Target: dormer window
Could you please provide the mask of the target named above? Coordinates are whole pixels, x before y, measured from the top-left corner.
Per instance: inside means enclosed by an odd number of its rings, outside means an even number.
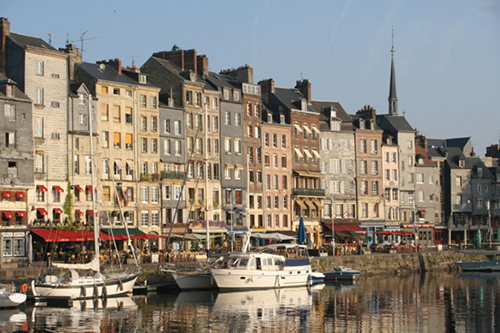
[[[271,113],[268,113],[267,115],[267,119],[268,123],[272,123],[273,118]]]
[[[233,96],[235,101],[239,101],[240,97],[238,96],[240,96],[239,91],[234,91]]]
[[[334,131],[340,131],[341,123],[338,121],[331,121],[330,126],[331,126],[331,130]]]
[[[465,167],[465,160],[461,159],[460,161],[459,159],[459,167]]]
[[[372,121],[370,121],[370,129],[373,130],[375,129],[375,123]]]
[[[224,99],[228,100],[229,98],[229,90],[225,89],[224,90]]]
[[[13,97],[14,86],[9,84],[7,84],[6,87],[6,96],[9,97]]]
[[[139,83],[142,84],[146,84],[147,82],[147,80],[146,75],[142,74],[139,74],[138,79]]]
[[[483,175],[482,168],[478,168],[477,173],[479,177],[482,177]]]
[[[285,124],[285,116],[284,115],[280,115],[280,124]]]
[[[365,121],[361,119],[359,121],[359,128],[363,130],[365,129]]]
[[[85,96],[86,98],[85,94],[81,93],[79,93],[79,104],[81,105],[85,105],[86,103],[85,104],[86,99]]]
[[[306,111],[307,109],[307,101],[306,99],[302,99],[301,102],[301,109],[302,111]]]

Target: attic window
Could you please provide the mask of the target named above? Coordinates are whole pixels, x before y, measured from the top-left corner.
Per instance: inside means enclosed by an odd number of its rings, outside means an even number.
[[[459,166],[461,167],[465,167],[465,160],[461,160],[463,159],[459,160]]]
[[[6,96],[9,97],[13,97],[13,85],[9,84],[7,84],[6,87]]]
[[[146,75],[141,74],[138,76],[138,80],[140,84],[146,84],[146,82],[147,84]]]
[[[482,177],[483,175],[482,168],[478,168],[477,173],[479,177]]]
[[[271,113],[268,113],[267,116],[268,123],[272,123],[273,118]]]
[[[285,124],[285,116],[284,115],[280,115],[280,124]]]

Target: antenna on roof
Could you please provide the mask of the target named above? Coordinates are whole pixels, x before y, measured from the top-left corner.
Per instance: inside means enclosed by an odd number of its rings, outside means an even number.
[[[303,80],[303,73],[301,71],[300,76],[301,74],[301,80]]]
[[[49,37],[49,39],[48,39],[50,46],[52,42],[52,37],[59,37],[56,35],[52,35],[51,33],[47,33],[47,34]]]
[[[88,31],[83,32],[79,40],[70,41],[73,43],[74,42],[80,41],[81,43],[81,47],[80,51],[82,55],[82,59],[83,57],[83,51],[84,53],[83,43],[85,40],[89,40],[96,39],[99,37],[91,38],[85,38],[87,39],[84,38],[85,34],[90,30],[86,30]]]
[[[132,58],[132,63],[131,65],[133,68],[134,64],[134,58],[136,57],[140,57],[144,55],[136,55],[132,56],[129,56],[125,58]]]

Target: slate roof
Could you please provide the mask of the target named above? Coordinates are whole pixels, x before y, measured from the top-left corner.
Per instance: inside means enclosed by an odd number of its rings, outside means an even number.
[[[466,166],[468,162],[472,164],[472,170],[471,177],[473,178],[482,178],[480,179],[489,178],[493,178],[493,174],[491,172],[481,160],[480,158],[476,157],[469,157],[468,159],[467,157]],[[482,175],[483,176],[479,177],[478,173],[474,171],[474,166],[480,167],[482,170]]]
[[[337,117],[338,118],[343,122],[352,122],[352,120],[347,113],[343,108],[339,102],[335,101],[318,101],[312,100],[312,104],[317,111],[321,113],[323,113],[321,111],[324,107],[328,107],[330,106],[334,108],[332,109],[335,109]],[[320,120],[322,119],[320,116]]]
[[[214,88],[219,87],[225,87],[231,89],[237,88],[237,87],[229,82],[229,81],[234,79],[233,78],[225,75],[218,74],[213,72],[209,72],[209,74],[207,80]]]
[[[104,69],[101,69],[99,64],[96,64],[83,62],[77,67],[84,71],[97,80],[107,81],[114,82],[131,85],[139,85],[139,83],[126,76],[119,73],[109,66],[105,66]]]
[[[408,122],[404,116],[381,115],[377,115],[377,124],[382,128],[387,129],[391,129],[395,130],[399,132],[404,131],[412,132],[415,131],[412,127]]]
[[[461,138],[443,139],[433,138],[427,139],[428,145],[430,147],[436,147],[434,148],[443,147],[455,147],[459,148],[463,150],[470,140],[470,137],[465,137]]]
[[[415,151],[416,155],[421,155],[423,156],[423,165],[427,166],[435,166],[435,162],[434,162],[430,159],[428,154],[426,150],[422,146],[416,145],[415,147]],[[422,164],[417,164],[420,166],[422,165]]]
[[[300,106],[293,103],[296,102],[300,103],[300,100],[304,98],[303,94],[299,90],[295,89],[287,88],[275,88],[273,96],[273,106],[278,105],[276,106],[282,105],[290,111],[293,109],[300,110]],[[308,103],[306,111],[313,112],[318,112],[312,104]],[[274,103],[275,100],[278,103]]]
[[[38,37],[35,37],[22,34],[16,33],[11,32],[7,37],[20,46],[25,48],[29,46],[34,47],[41,48],[53,51],[57,51],[57,49],[56,49],[42,39]]]
[[[18,100],[31,101],[31,100],[28,95],[27,95],[19,89],[14,81],[8,78],[0,72],[0,86],[2,86],[8,84],[14,84],[14,89],[13,96],[15,97],[7,97],[4,91],[4,89],[0,89],[0,98],[5,99],[13,99]]]

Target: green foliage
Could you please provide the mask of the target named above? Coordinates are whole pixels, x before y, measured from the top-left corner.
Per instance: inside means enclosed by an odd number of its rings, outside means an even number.
[[[69,177],[67,174],[67,180],[68,184],[67,189],[67,193],[65,201],[63,207],[64,214],[66,215],[66,219],[71,223],[73,222],[73,216],[72,212],[73,204],[73,195],[71,189],[71,180],[70,182]]]

